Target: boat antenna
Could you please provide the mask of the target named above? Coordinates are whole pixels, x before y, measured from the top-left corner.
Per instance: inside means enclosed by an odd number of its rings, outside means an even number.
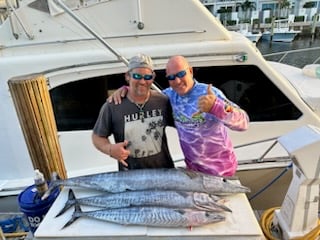
[[[74,14],[72,10],[63,3],[62,0],[52,0],[59,6],[75,20],[91,34],[98,40],[106,47],[121,61],[127,66],[129,65],[129,61],[119,53],[110,45],[97,33],[89,26],[83,21],[75,14]],[[152,88],[153,88],[159,92],[161,92],[161,90],[154,84],[152,84]]]

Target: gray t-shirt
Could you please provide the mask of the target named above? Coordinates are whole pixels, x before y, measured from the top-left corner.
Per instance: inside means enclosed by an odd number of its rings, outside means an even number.
[[[113,134],[116,142],[122,142],[127,139],[129,143],[126,149],[130,150],[130,155],[126,161],[129,165],[128,169],[155,168],[171,168],[175,166],[169,153],[165,131],[166,126],[173,126],[172,110],[168,97],[160,93],[152,91],[149,99],[142,108],[138,106],[127,98],[122,99],[122,103],[118,105],[106,102],[102,107],[96,123],[93,130],[94,133],[100,136],[107,137]],[[119,164],[119,170],[124,170],[122,164]]]

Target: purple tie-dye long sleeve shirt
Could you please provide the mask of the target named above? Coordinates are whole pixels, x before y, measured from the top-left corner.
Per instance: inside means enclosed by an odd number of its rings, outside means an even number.
[[[212,91],[217,97],[214,105],[209,113],[202,113],[193,117],[192,116],[198,109],[198,98],[203,95],[207,95],[207,84],[200,83],[195,80],[192,90],[185,95],[179,96],[172,88],[168,88],[163,91],[169,98],[172,106],[175,123],[176,128],[178,132],[181,147],[185,157],[185,161],[188,168],[194,170],[214,175],[223,176],[231,176],[235,174],[237,167],[237,161],[231,140],[228,135],[227,131],[227,127],[233,130],[242,131],[248,129],[249,118],[246,112],[230,101],[226,97],[219,89],[212,87]]]

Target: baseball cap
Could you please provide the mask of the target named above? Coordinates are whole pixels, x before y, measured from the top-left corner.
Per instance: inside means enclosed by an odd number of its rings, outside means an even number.
[[[129,60],[128,68],[128,72],[129,71],[135,68],[148,68],[152,70],[153,72],[153,63],[151,57],[148,56],[144,54],[138,54],[134,56]]]

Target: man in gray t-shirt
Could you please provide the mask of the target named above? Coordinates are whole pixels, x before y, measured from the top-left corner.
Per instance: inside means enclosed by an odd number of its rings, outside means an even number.
[[[140,54],[130,59],[129,63],[128,70],[125,74],[126,79],[129,84],[127,96],[123,99],[122,103],[118,105],[106,102],[102,107],[96,123],[93,130],[92,139],[93,143],[98,150],[118,160],[119,164],[119,170],[149,168],[172,168],[174,165],[168,149],[165,131],[165,127],[173,124],[171,105],[167,97],[160,93],[150,91],[155,75],[151,58],[145,55]],[[111,144],[108,138],[113,133],[116,144]]]

